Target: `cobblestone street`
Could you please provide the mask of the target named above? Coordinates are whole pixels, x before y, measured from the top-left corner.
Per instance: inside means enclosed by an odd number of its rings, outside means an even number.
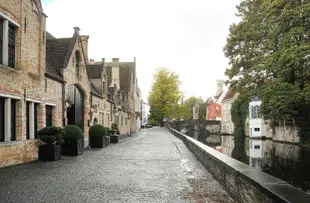
[[[70,202],[74,203],[81,202],[134,202],[132,203],[173,202],[177,203],[186,202],[234,202],[229,195],[218,182],[214,180],[211,174],[205,170],[183,143],[183,142],[169,133],[167,129],[161,128],[154,128],[152,129],[144,129],[135,134],[131,137],[121,140],[119,144],[110,144],[107,148],[95,150],[91,149],[85,150],[83,155],[76,157],[69,157],[63,156],[61,161],[53,162],[37,162],[6,168],[0,170],[0,202],[3,203]]]

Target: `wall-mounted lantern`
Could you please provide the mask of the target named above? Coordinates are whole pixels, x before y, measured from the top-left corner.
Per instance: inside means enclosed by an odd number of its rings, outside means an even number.
[[[65,104],[67,108],[71,108],[72,104],[72,102],[68,97],[65,101]]]

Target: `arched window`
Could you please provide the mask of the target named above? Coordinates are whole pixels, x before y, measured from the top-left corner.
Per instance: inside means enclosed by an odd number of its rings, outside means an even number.
[[[80,69],[79,71],[80,59],[79,52],[76,52],[75,55],[75,69],[76,77],[79,77],[79,75]]]

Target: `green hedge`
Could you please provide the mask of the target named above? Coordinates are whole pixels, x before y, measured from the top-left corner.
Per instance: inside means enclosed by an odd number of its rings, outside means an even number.
[[[66,134],[64,137],[65,140],[70,140],[79,139],[84,137],[83,132],[78,126],[72,125],[68,125],[64,127],[64,130]]]
[[[89,136],[106,136],[107,134],[107,128],[103,127],[103,126],[99,124],[97,125],[91,126],[89,130]]]

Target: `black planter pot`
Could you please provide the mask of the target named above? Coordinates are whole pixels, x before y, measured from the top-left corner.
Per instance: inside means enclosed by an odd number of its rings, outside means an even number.
[[[89,136],[89,144],[91,148],[101,148],[105,147],[104,142],[104,136]]]
[[[56,161],[61,159],[61,153],[62,149],[60,145],[45,144],[43,145],[39,145],[38,155],[38,159],[41,161]]]
[[[84,142],[84,138],[79,138],[81,139],[66,140],[62,146],[62,153],[63,155],[74,156],[78,156],[82,154],[83,154]]]
[[[113,143],[118,143],[119,141],[119,136],[117,135],[111,135],[110,138],[110,142]]]
[[[105,136],[90,136],[89,139],[90,144],[89,142],[91,148],[102,148],[106,147],[109,143],[107,137]]]

